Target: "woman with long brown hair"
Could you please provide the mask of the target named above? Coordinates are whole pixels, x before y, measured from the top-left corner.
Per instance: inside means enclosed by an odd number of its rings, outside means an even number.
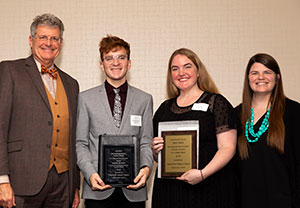
[[[245,73],[242,103],[235,109],[240,120],[240,126],[238,134],[238,149],[240,159],[238,163],[238,170],[240,182],[240,208],[269,208],[277,208],[300,207],[300,136],[299,132],[300,104],[285,97],[283,90],[282,77],[279,66],[275,59],[271,56],[267,54],[259,53],[250,58]]]
[[[234,180],[233,167],[230,162],[236,150],[236,123],[234,119],[233,107],[222,95],[218,94],[218,90],[203,64],[194,52],[186,48],[182,48],[175,51],[171,56],[169,61],[167,83],[167,90],[169,99],[162,103],[156,112],[153,119],[154,133],[155,137],[152,142],[153,156],[157,162],[158,153],[164,148],[164,139],[158,136],[158,123],[166,121],[182,121],[186,120],[199,121],[199,146],[198,169],[190,169],[175,179],[155,178],[154,183],[152,202],[152,207],[177,208],[203,207],[208,208],[234,208],[236,195],[234,191]]]

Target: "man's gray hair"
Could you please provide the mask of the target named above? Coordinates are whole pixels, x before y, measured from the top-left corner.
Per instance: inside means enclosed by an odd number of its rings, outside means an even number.
[[[44,26],[55,27],[59,28],[60,32],[60,38],[62,38],[63,37],[64,27],[63,23],[59,18],[52,14],[48,13],[47,13],[35,17],[32,23],[30,28],[31,36],[34,37],[36,33],[36,30],[38,26]]]

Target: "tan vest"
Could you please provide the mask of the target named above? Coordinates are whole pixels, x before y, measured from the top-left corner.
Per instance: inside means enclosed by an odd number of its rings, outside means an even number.
[[[50,105],[52,113],[53,119],[53,127],[52,138],[51,151],[49,171],[54,164],[58,173],[61,173],[69,170],[69,113],[68,102],[64,87],[59,75],[58,74],[57,80],[57,84],[55,101],[49,92],[46,86],[45,87]]]

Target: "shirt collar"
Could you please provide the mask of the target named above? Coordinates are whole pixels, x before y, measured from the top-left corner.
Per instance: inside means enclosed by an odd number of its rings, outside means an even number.
[[[107,79],[104,84],[105,84],[105,88],[108,94],[114,93],[113,90],[113,89],[117,89],[111,85],[107,82]],[[126,93],[128,88],[128,84],[127,81],[119,87],[118,88],[120,89],[120,93]]]
[[[39,72],[41,73],[41,63],[34,58],[34,60],[37,66]],[[54,63],[53,65],[51,65],[50,69],[54,67]]]

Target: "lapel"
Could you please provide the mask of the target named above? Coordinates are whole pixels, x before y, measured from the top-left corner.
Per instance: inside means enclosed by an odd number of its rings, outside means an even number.
[[[112,130],[116,133],[114,134],[119,134],[120,129],[116,127],[114,121],[112,113],[110,108],[109,103],[107,96],[106,90],[105,89],[105,85],[103,84],[99,86],[99,90],[100,96],[96,98],[99,98],[94,101],[97,103],[101,103],[105,112],[106,116],[107,119],[108,117],[108,121],[112,127]]]
[[[128,84],[127,96],[126,99],[125,108],[123,113],[122,120],[120,128],[120,132],[123,128],[125,128],[127,122],[128,122],[130,126],[130,116],[131,108],[132,108],[135,95],[134,92],[134,88],[132,87]]]
[[[26,59],[25,62],[26,67],[25,68],[37,90],[41,96],[42,98],[51,113],[51,109],[49,101],[46,93],[44,84],[43,83],[42,79],[35,62],[32,55]]]
[[[72,103],[74,99],[73,100],[71,96],[72,94],[72,87],[69,83],[68,81],[68,77],[55,65],[55,66],[58,70],[59,75],[61,79],[63,86],[64,87],[67,98],[69,111],[69,121],[70,129],[72,129],[72,127],[73,121],[71,120],[75,119],[72,117],[73,113],[72,112],[73,110],[71,101]],[[70,133],[71,135],[71,130]],[[75,110],[77,110],[76,108]]]

